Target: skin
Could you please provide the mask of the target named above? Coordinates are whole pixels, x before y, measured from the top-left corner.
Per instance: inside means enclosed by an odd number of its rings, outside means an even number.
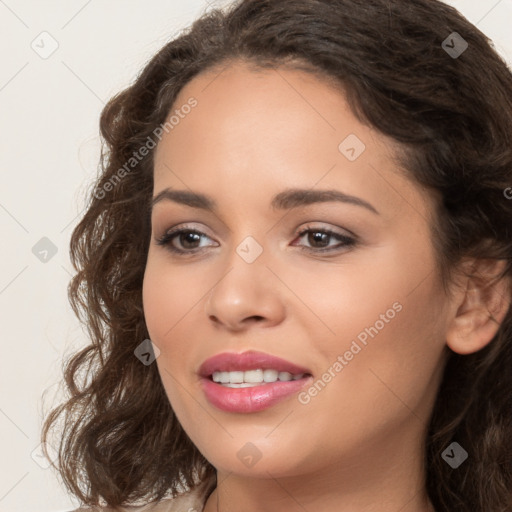
[[[167,187],[205,193],[220,205],[216,214],[165,200],[153,206],[152,234],[143,286],[144,313],[151,339],[161,352],[156,361],[169,401],[188,436],[217,470],[219,485],[207,501],[205,512],[255,511],[424,512],[432,509],[425,490],[423,450],[427,427],[449,349],[465,354],[482,348],[496,334],[497,322],[489,321],[479,283],[464,278],[450,296],[444,293],[436,266],[429,226],[433,219],[434,200],[396,165],[391,141],[354,118],[341,91],[308,72],[286,69],[257,71],[240,62],[197,76],[182,89],[173,109],[196,97],[199,104],[160,141],[155,153],[154,196]],[[225,413],[207,402],[196,371],[204,360],[221,352],[263,351],[309,368],[315,382],[327,372],[363,330],[374,325],[397,301],[403,308],[305,405],[295,395],[266,410],[248,414]],[[286,211],[271,210],[270,198],[290,187],[309,189],[335,189],[371,202],[378,214],[356,205],[337,202],[318,203]],[[172,228],[184,225],[204,233],[199,243],[185,245],[190,238],[175,238],[172,245],[192,253],[195,247],[204,247],[202,254],[178,256],[154,241]],[[358,237],[356,245],[321,254],[319,248],[340,246],[335,236],[319,242],[298,232],[306,226]],[[350,134],[355,134],[367,147],[355,161],[349,161],[337,147]],[[253,263],[247,263],[235,250],[248,235],[254,238],[264,251]],[[484,298],[494,301],[494,317],[501,321],[508,306],[503,289],[499,288]],[[262,455],[257,463],[247,468],[236,453],[250,441]]]

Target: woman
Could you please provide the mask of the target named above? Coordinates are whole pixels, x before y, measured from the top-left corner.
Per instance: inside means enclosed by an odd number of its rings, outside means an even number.
[[[132,85],[111,100],[102,112],[101,131],[106,143],[105,159],[86,214],[72,234],[71,253],[77,273],[70,286],[72,305],[89,327],[91,344],[69,360],[65,372],[70,398],[48,416],[42,433],[45,442],[62,417],[59,469],[69,490],[87,506],[103,506],[103,510],[304,511],[500,512],[512,509],[511,391],[512,339],[511,293],[512,221],[512,74],[485,36],[454,9],[434,0],[242,0],[226,11],[212,11],[159,51]]]

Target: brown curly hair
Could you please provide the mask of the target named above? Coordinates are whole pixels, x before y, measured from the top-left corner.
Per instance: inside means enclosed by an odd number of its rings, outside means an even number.
[[[47,415],[42,432],[43,444],[55,430],[60,436],[57,467],[68,489],[86,505],[106,504],[113,507],[141,500],[153,502],[209,480],[215,485],[215,469],[190,441],[172,410],[155,365],[144,366],[134,355],[134,350],[148,335],[142,307],[142,285],[151,231],[150,210],[153,182],[153,150],[126,171],[126,165],[168,118],[180,90],[198,74],[240,60],[264,68],[287,66],[308,70],[341,85],[356,117],[394,139],[403,151],[405,167],[416,182],[438,194],[437,219],[432,227],[440,272],[445,283],[463,256],[507,260],[502,276],[512,276],[512,202],[505,193],[512,185],[512,73],[486,36],[451,7],[434,0],[240,0],[228,8],[207,11],[191,27],[169,42],[149,61],[133,84],[111,99],[101,113],[100,126],[103,143],[99,174],[88,196],[87,211],[73,232],[69,251],[76,273],[69,285],[69,297],[75,314],[87,327],[91,343],[63,363],[68,399]],[[512,510],[512,314],[510,309],[495,338],[484,349],[469,355],[450,354],[431,419],[426,444],[427,493],[438,512],[503,512]],[[455,471],[441,459],[441,453],[455,439],[471,456]],[[458,58],[447,53],[442,43],[456,31],[469,46]]]

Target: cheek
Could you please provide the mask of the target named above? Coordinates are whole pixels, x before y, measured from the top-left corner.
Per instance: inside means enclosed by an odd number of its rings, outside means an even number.
[[[195,366],[202,357],[201,351],[207,345],[204,328],[207,320],[204,308],[204,297],[215,283],[211,270],[205,269],[204,274],[200,274],[194,265],[184,266],[173,265],[162,251],[149,251],[142,289],[144,316],[150,338],[160,350],[160,355],[156,361],[165,386],[169,396],[177,394],[184,384],[196,381]]]
[[[355,435],[358,431],[367,432],[369,424],[374,424],[376,431],[396,425],[416,411],[418,416],[423,418],[432,404],[442,371],[442,359],[444,347],[442,312],[438,306],[440,298],[428,281],[407,296],[409,288],[389,290],[390,294],[367,296],[359,308],[347,301],[343,303],[344,310],[340,310],[335,331],[343,334],[334,344],[324,337],[323,351],[328,354],[329,366],[325,368],[321,380],[330,382],[318,394],[318,402],[312,406],[320,410],[329,410],[334,424],[342,423],[350,416],[352,424],[351,432]],[[333,379],[329,373],[335,373]]]
[[[185,337],[178,335],[182,324],[198,299],[197,292],[193,293],[193,287],[187,286],[182,273],[169,271],[169,265],[159,261],[160,255],[152,257],[150,250],[144,277],[142,293],[144,314],[146,324],[150,338],[160,350],[160,354],[156,361],[165,391],[174,411],[179,419],[185,405],[182,399],[182,386],[185,381],[183,373],[186,366],[185,362],[189,356]]]
[[[404,314],[400,311],[410,289],[410,283],[413,278],[402,271],[403,266],[392,251],[384,248],[380,251],[355,253],[344,258],[340,264],[327,264],[309,263],[310,269],[304,268],[299,271],[283,269],[281,273],[286,283],[293,283],[293,292],[300,300],[290,310],[291,315],[307,330],[307,338],[313,345],[314,350],[333,357],[349,349],[353,340],[358,339],[362,342],[372,339],[371,333],[389,331],[389,326]]]
[[[432,262],[424,256],[383,250],[379,258],[359,262],[336,273],[331,271],[329,279],[322,278],[314,284],[312,279],[302,283],[304,294],[308,289],[313,291],[308,297],[323,324],[310,339],[315,342],[311,346],[311,352],[321,356],[317,376],[321,381],[311,400],[312,407],[319,410],[330,410],[341,422],[347,413],[363,429],[367,421],[385,422],[411,413],[409,408],[421,407],[425,398],[431,399],[441,372],[445,346],[444,333],[446,318],[446,299],[435,273],[430,272]],[[323,328],[327,324],[331,333]],[[324,286],[320,291],[319,282]]]
[[[175,339],[175,331],[179,323],[192,313],[194,308],[205,291],[201,289],[200,283],[189,272],[178,269],[173,269],[169,263],[165,261],[165,256],[157,255],[153,256],[150,251],[143,281],[143,306],[145,319],[148,330],[153,341],[162,344],[167,340]],[[166,348],[158,346],[161,350]]]

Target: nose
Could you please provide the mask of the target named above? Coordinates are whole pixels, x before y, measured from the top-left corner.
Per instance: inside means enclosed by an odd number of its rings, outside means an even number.
[[[229,269],[212,289],[205,303],[205,312],[209,320],[214,323],[216,328],[224,328],[231,331],[242,331],[257,323],[262,327],[274,326],[283,321],[285,314],[285,307],[283,293],[283,285],[270,269],[261,261],[257,260],[251,264],[240,259],[236,261],[237,255]]]

